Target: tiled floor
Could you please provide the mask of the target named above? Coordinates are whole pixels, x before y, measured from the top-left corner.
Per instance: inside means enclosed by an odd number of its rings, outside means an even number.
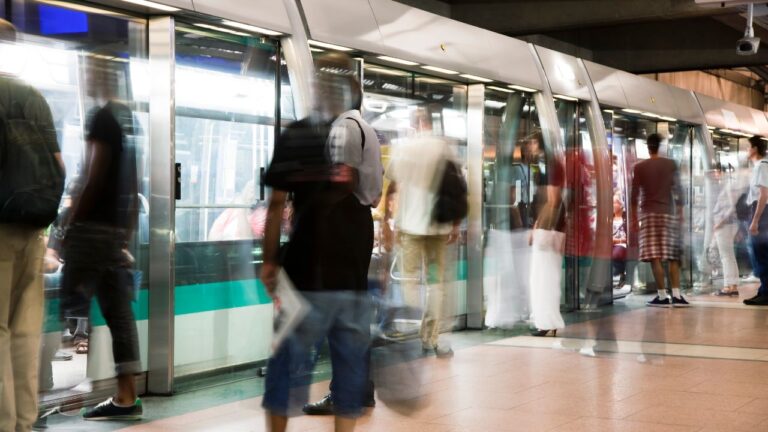
[[[498,332],[465,332],[453,335],[457,349],[454,359],[423,358],[418,361],[426,375],[421,390],[424,396],[419,406],[389,406],[381,400],[358,421],[359,431],[447,432],[628,431],[693,432],[768,431],[768,309],[740,307],[734,298],[719,306],[702,295],[690,309],[637,309],[569,325],[559,338],[504,337]],[[185,393],[171,398],[145,398],[146,421],[134,424],[87,425],[78,420],[54,418],[49,431],[120,430],[138,432],[173,431],[263,431],[265,423],[259,392],[247,386],[262,387],[260,378],[237,384],[237,395],[220,388],[201,391],[194,399]],[[293,418],[288,430],[316,432],[332,430],[332,417],[304,417]],[[596,357],[580,354],[579,348],[593,339],[598,339]],[[326,393],[328,381],[320,381],[311,386],[312,399]]]

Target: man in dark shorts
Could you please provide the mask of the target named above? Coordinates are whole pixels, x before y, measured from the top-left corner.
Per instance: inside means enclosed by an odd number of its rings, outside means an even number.
[[[89,65],[90,87],[95,100],[108,100],[105,104],[92,110],[88,115],[86,155],[82,174],[82,188],[73,198],[71,213],[63,243],[64,266],[63,270],[61,311],[64,315],[88,302],[95,295],[112,337],[112,347],[118,386],[116,395],[83,413],[86,420],[139,420],[143,413],[141,402],[137,397],[134,375],[141,372],[137,328],[131,304],[135,297],[132,271],[133,259],[128,250],[128,243],[132,236],[138,216],[137,177],[135,150],[129,137],[134,136],[133,115],[129,107],[114,101],[112,74],[108,66],[93,60]]]
[[[677,166],[673,160],[659,156],[658,152],[663,137],[655,133],[648,136],[647,143],[650,159],[639,162],[634,168],[631,197],[631,203],[633,222],[632,227],[637,225],[639,200],[639,226],[640,260],[651,263],[652,269],[657,286],[658,295],[646,304],[650,307],[689,307],[688,303],[683,297],[680,290],[681,227],[683,220],[682,193]],[[665,278],[663,262],[668,262],[672,295],[670,299],[665,288]]]
[[[275,297],[279,268],[282,268],[311,309],[306,316],[276,350],[268,362],[263,405],[267,412],[268,429],[274,432],[285,431],[290,415],[299,414],[307,400],[312,368],[311,349],[325,337],[329,341],[333,374],[333,396],[336,431],[352,431],[360,414],[368,383],[368,352],[370,348],[370,304],[367,292],[367,274],[373,243],[373,223],[370,204],[362,198],[380,195],[380,189],[373,195],[362,194],[359,185],[369,183],[362,176],[382,176],[353,163],[352,158],[341,157],[339,151],[358,151],[351,148],[328,148],[332,122],[345,112],[359,106],[362,95],[359,82],[352,75],[355,65],[349,57],[333,54],[317,59],[317,114],[288,126],[276,142],[274,157],[266,174],[265,183],[273,188],[266,221],[261,278],[270,294]],[[293,197],[293,222],[289,242],[278,258],[278,250],[282,215],[289,192]],[[356,130],[350,125],[350,134]]]
[[[751,218],[749,228],[749,244],[752,253],[750,255],[755,275],[760,278],[760,286],[757,293],[754,297],[743,300],[744,304],[754,306],[768,306],[768,212],[766,208],[768,201],[768,162],[765,158],[767,144],[765,140],[758,136],[754,136],[749,139],[750,144],[749,157],[754,165],[750,181],[747,202],[751,208]]]

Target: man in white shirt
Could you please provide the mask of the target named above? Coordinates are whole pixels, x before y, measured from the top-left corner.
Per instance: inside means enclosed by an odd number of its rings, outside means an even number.
[[[401,263],[405,306],[420,308],[420,291],[417,283],[422,266],[426,266],[428,290],[420,331],[420,336],[424,352],[434,351],[438,357],[450,357],[453,353],[451,349],[438,347],[438,338],[446,295],[444,285],[446,244],[455,242],[458,237],[458,222],[451,224],[436,224],[432,216],[437,197],[437,192],[446,160],[451,157],[450,147],[446,140],[432,134],[432,118],[428,110],[420,108],[415,111],[412,121],[417,134],[393,149],[393,154],[386,176],[397,184],[398,199],[395,223],[402,254]]]
[[[759,306],[768,306],[768,211],[765,210],[768,203],[768,160],[765,161],[767,142],[760,137],[754,135],[750,140],[749,157],[754,166],[750,182],[747,203],[752,209],[752,217],[749,229],[749,236],[753,269],[754,274],[760,279],[760,286],[756,296],[745,300],[743,304]]]

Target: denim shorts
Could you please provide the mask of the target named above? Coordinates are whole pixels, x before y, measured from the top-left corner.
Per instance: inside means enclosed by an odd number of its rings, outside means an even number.
[[[368,352],[370,345],[370,330],[371,316],[370,295],[364,292],[344,291],[312,292],[300,291],[311,307],[311,311],[268,361],[264,396],[262,406],[273,414],[287,416],[298,415],[308,400],[308,392],[314,366],[312,348],[326,337],[329,343],[334,384],[334,402],[336,414],[343,417],[358,417],[362,412],[363,400],[368,390]]]

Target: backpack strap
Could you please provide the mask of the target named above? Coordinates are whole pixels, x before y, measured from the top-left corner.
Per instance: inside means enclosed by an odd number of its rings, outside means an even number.
[[[361,137],[362,149],[365,149],[365,145],[366,141],[365,137],[365,133],[360,123],[357,119],[351,117],[347,117],[345,118],[354,121],[358,126],[361,132]]]

